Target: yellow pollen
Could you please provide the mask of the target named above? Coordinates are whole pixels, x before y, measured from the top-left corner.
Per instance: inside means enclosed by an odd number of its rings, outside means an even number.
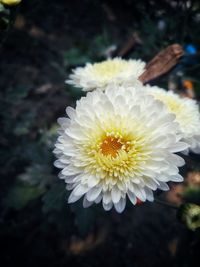
[[[120,149],[127,151],[128,147],[128,145],[125,141],[120,138],[113,137],[107,136],[102,143],[101,142],[100,149],[101,151],[104,156],[108,156],[109,155],[113,157],[116,157]]]

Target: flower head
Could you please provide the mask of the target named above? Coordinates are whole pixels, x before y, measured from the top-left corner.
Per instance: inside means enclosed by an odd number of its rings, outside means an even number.
[[[89,63],[84,67],[79,67],[73,70],[73,74],[69,76],[70,79],[66,81],[68,84],[72,84],[79,87],[83,88],[83,91],[91,91],[97,88],[105,89],[105,85],[106,86],[114,82],[119,85],[126,84],[134,85],[135,83],[139,83],[138,78],[145,70],[145,63],[140,60],[126,60],[119,58],[115,58],[113,59],[109,59],[105,61],[99,63],[89,64]]]
[[[163,102],[166,106],[169,112],[173,113],[176,117],[176,121],[178,122],[180,126],[180,130],[183,137],[183,140],[189,144],[190,145],[190,149],[194,152],[200,153],[200,117],[199,108],[195,100],[180,96],[171,91],[167,91],[158,87],[154,86],[153,87],[147,86],[146,87],[150,94],[154,96],[157,99]]]
[[[182,222],[184,222],[189,229],[193,231],[194,231],[200,228],[200,205],[198,205],[191,203],[187,203],[183,205],[182,205],[178,212],[178,216]]]
[[[19,4],[22,0],[0,0],[0,3],[7,5],[15,5]]]
[[[163,104],[144,92],[141,85],[141,90],[130,87],[128,88],[117,86],[114,87],[107,87],[104,92],[97,90],[89,93],[78,101],[76,109],[69,107],[65,110],[69,118],[60,118],[58,121],[61,126],[60,135],[55,146],[54,152],[58,158],[54,165],[62,170],[59,175],[67,184],[67,189],[72,190],[69,200],[70,203],[76,201],[84,195],[83,205],[86,207],[95,202],[97,203],[101,201],[105,210],[110,210],[113,205],[118,212],[122,212],[126,204],[126,196],[135,205],[138,199],[144,202],[146,200],[153,201],[153,190],[159,189],[163,190],[167,190],[168,186],[166,182],[171,181],[179,182],[183,180],[179,173],[178,167],[184,165],[184,160],[174,153],[181,151],[187,148],[187,144],[179,141],[181,137],[176,134],[178,129],[178,123],[174,122],[175,116],[169,113]]]

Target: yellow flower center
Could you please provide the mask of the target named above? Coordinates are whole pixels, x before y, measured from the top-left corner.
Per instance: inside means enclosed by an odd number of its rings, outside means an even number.
[[[133,176],[137,177],[140,176],[140,169],[143,164],[149,159],[149,155],[151,152],[151,148],[146,141],[146,138],[144,133],[141,135],[129,133],[125,133],[125,129],[116,129],[115,130],[113,126],[113,131],[106,131],[100,134],[100,133],[92,137],[88,143],[83,148],[87,156],[86,159],[85,168],[87,172],[100,176],[102,181],[106,181],[106,185],[121,182],[128,179],[134,179]]]
[[[103,141],[100,146],[100,149],[103,155],[105,156],[109,155],[113,157],[116,157],[118,153],[119,150],[122,149],[126,151],[128,150],[128,146],[129,146],[125,140],[118,138],[107,136]]]
[[[125,68],[127,68],[128,64],[127,62],[118,60],[108,60],[101,63],[95,63],[93,66],[93,70],[95,74],[101,77],[106,77],[111,78],[117,75],[121,72],[124,71]]]

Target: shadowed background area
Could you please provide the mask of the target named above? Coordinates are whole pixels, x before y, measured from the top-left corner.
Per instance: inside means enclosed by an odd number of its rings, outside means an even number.
[[[166,46],[177,43],[183,46],[185,54],[178,65],[170,72],[156,80],[156,84],[167,88],[174,85],[178,93],[186,95],[188,89],[185,81],[189,81],[196,99],[200,99],[200,81],[199,77],[200,65],[199,49],[200,23],[200,8],[199,1],[136,1],[126,0],[122,1],[72,0],[43,1],[37,0],[22,0],[22,4],[0,12],[0,75],[0,118],[1,122],[0,143],[0,171],[1,175],[0,184],[0,238],[1,254],[0,265],[9,266],[18,264],[31,267],[47,264],[51,266],[66,266],[70,265],[84,267],[114,266],[153,267],[167,266],[176,267],[192,267],[197,262],[200,242],[199,229],[193,231],[177,218],[176,206],[188,201],[200,205],[200,174],[199,155],[192,154],[185,167],[181,171],[186,181],[181,184],[170,184],[171,191],[164,193],[156,192],[159,199],[169,201],[173,206],[164,206],[158,203],[143,203],[134,207],[130,203],[122,214],[118,214],[114,211],[105,212],[99,204],[83,210],[81,201],[72,205],[67,204],[68,193],[65,188],[65,183],[57,178],[58,170],[53,167],[54,156],[52,152],[57,135],[57,118],[64,115],[66,106],[75,106],[75,102],[85,93],[64,83],[72,69],[85,63],[103,60],[109,55],[122,55],[126,58],[140,58],[147,62]]]

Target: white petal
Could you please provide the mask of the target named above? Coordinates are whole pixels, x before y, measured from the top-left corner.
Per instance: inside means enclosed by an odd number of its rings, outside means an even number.
[[[182,151],[186,150],[189,146],[187,143],[181,142],[179,142],[175,144],[170,146],[169,151],[173,153],[181,152]]]
[[[61,163],[60,160],[56,160],[54,163],[54,166],[61,169],[66,167],[66,164]]]
[[[68,118],[62,117],[63,118],[58,118],[57,122],[58,122],[59,125],[63,128],[65,128],[69,126],[70,124],[70,120]]]
[[[85,198],[87,197],[84,197],[83,202],[83,207],[86,208],[90,207],[90,206],[94,203],[89,201]]]
[[[127,193],[128,196],[133,205],[135,205],[137,201],[136,197],[134,193],[128,190]]]
[[[72,191],[68,199],[68,203],[73,203],[80,199],[82,196],[75,196],[73,192],[74,191]]]
[[[121,197],[121,191],[116,187],[114,187],[111,192],[111,195],[113,203],[115,203],[119,202],[119,201]]]
[[[80,170],[75,168],[75,167],[68,165],[70,166],[65,167],[61,172],[62,174],[67,176],[74,175],[80,173]]]
[[[159,174],[156,178],[159,182],[162,181],[162,182],[166,182],[170,181],[170,176],[166,175],[162,173],[163,174]]]
[[[104,102],[104,107],[107,112],[113,112],[114,110],[114,108],[111,102],[106,102],[105,104]]]
[[[95,200],[96,205],[97,204],[101,202],[102,198],[102,194],[100,194]]]
[[[95,176],[92,176],[92,175],[88,177],[88,185],[91,189],[92,188],[98,184],[99,183],[99,179]]]
[[[155,181],[150,178],[143,178],[146,186],[153,190],[156,190],[158,185]]]
[[[152,202],[153,200],[154,202],[154,196],[152,190],[148,188],[144,188],[146,195],[147,200]]]
[[[107,211],[108,211],[112,208],[113,204],[114,203],[110,202],[107,204],[106,205],[103,201],[102,205],[103,203],[103,208]]]
[[[59,178],[62,179],[66,179],[66,176],[64,175],[60,172],[58,175]]]
[[[170,180],[174,182],[183,182],[184,180],[184,178],[179,174],[175,174],[177,175],[170,176]]]
[[[167,159],[168,162],[172,164],[175,164],[179,167],[183,166],[185,164],[185,160],[181,157],[180,156],[175,154],[171,154]]]
[[[168,183],[162,182],[158,182],[161,184],[157,187],[160,189],[164,191],[168,191],[170,189],[168,185],[166,184]]]
[[[114,206],[116,210],[118,213],[122,213],[125,208],[126,204],[126,198],[121,198],[119,202],[118,203],[114,203]]]
[[[119,107],[123,107],[124,108],[126,104],[125,101],[124,97],[122,95],[118,95],[115,99],[115,105]]]
[[[70,119],[74,119],[76,114],[75,108],[74,110],[73,108],[69,106],[69,107],[66,108],[66,112]]]
[[[109,204],[107,203],[111,202],[112,198],[111,197],[111,193],[109,191],[105,191],[107,192],[104,192],[103,197],[103,201],[105,204]]]
[[[95,187],[93,188],[92,188],[88,191],[86,196],[88,201],[95,201],[95,200],[99,195],[101,193],[102,189],[101,187]]]
[[[62,151],[60,149],[56,148],[53,150],[54,155],[55,154],[58,154]]]
[[[130,111],[130,113],[134,115],[136,117],[138,117],[140,114],[140,108],[137,104],[136,106],[133,106]]]
[[[75,188],[76,184],[67,184],[66,187],[66,189],[70,191],[71,190]]]
[[[174,175],[178,174],[179,170],[176,166],[172,165],[170,165],[167,172],[169,176],[170,175]]]
[[[77,176],[72,175],[74,176],[65,176],[64,178],[66,183],[71,183],[69,184],[73,183],[74,185],[76,177]]]
[[[79,184],[73,191],[74,195],[77,196],[81,196],[87,192],[89,190],[88,187],[85,186],[81,184]]]
[[[134,185],[134,192],[137,198],[144,202],[146,199],[146,195],[143,188],[138,187],[140,186]]]
[[[68,136],[72,138],[80,141],[81,140],[85,140],[88,138],[82,133],[81,129],[75,128],[76,127],[70,128],[72,127],[68,128],[65,130],[65,132]]]

